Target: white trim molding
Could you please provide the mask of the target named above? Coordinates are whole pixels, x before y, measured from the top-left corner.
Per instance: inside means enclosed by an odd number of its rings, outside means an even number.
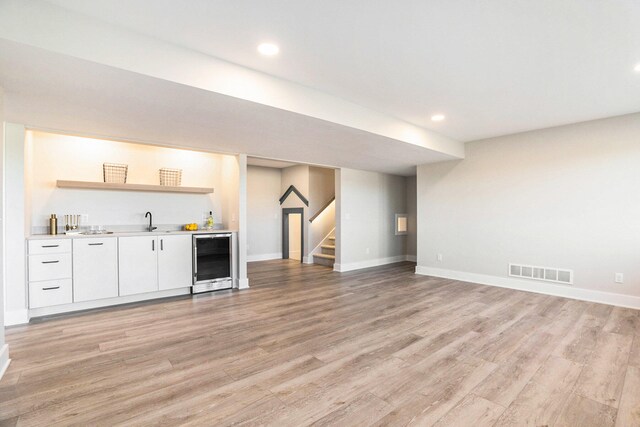
[[[265,261],[268,260],[280,259],[282,258],[282,254],[283,253],[280,252],[276,253],[262,254],[252,255],[248,255],[247,258],[247,262]]]
[[[241,290],[245,289],[249,289],[249,279],[247,278],[243,279],[239,279],[238,282],[238,289]]]
[[[407,255],[401,255],[399,256],[389,257],[350,263],[342,264],[334,264],[334,271],[339,272],[344,272],[379,266],[400,262],[407,261]]]
[[[5,326],[11,326],[16,325],[25,324],[29,323],[30,318],[28,309],[24,309],[14,310],[5,312],[4,315]]]
[[[415,272],[420,275],[430,276],[455,280],[477,284],[493,286],[567,298],[635,309],[640,309],[640,297],[579,288],[569,285],[554,284],[508,277],[503,277],[472,273],[422,266],[417,266]]]
[[[178,288],[166,290],[137,294],[87,301],[66,304],[30,309],[29,314],[30,318],[40,317],[45,316],[93,309],[145,301],[154,301],[162,298],[166,298],[184,295],[189,295],[191,292],[191,288]]]
[[[5,343],[0,350],[0,378],[1,380],[4,374],[7,370],[11,361],[9,357],[9,348],[8,344]]]

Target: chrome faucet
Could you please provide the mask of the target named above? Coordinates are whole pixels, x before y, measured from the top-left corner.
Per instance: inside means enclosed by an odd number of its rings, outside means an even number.
[[[152,221],[152,216],[151,212],[146,212],[145,217],[149,217],[149,225],[147,229],[150,233],[151,232],[157,229],[157,227],[154,227]]]

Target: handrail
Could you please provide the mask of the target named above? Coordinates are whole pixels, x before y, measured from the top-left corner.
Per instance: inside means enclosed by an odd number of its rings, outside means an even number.
[[[319,209],[317,213],[312,216],[309,220],[309,222],[313,222],[319,215],[335,201],[335,196],[334,196],[320,209]]]

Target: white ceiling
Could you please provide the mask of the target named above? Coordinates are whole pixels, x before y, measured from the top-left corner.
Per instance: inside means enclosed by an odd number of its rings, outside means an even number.
[[[451,156],[375,134],[252,102],[103,65],[0,39],[0,84],[5,90],[5,119],[10,122],[23,123],[33,128],[82,135],[224,153],[245,153],[252,156],[324,166],[369,170],[401,175],[413,175],[417,164],[451,160]]]
[[[640,111],[640,74],[632,72],[640,60],[640,0],[490,0],[410,0],[373,2],[369,0],[281,0],[277,2],[238,0],[192,0],[185,2],[170,0],[133,0],[121,1],[49,0],[55,4],[131,30],[305,85],[438,132],[455,139],[465,141]],[[256,53],[257,43],[268,40],[278,43],[282,51],[277,58],[263,58]],[[429,119],[433,113],[446,113],[447,121],[436,124]]]

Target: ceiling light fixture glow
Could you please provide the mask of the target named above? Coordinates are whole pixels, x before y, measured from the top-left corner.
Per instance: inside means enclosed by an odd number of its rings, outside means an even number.
[[[640,63],[637,63],[634,68],[634,71],[640,73]]]
[[[270,43],[261,43],[258,47],[258,52],[263,55],[268,56],[273,56],[278,54],[279,52],[279,48],[276,44]]]
[[[431,116],[431,120],[435,122],[439,122],[445,120],[445,116],[442,114],[438,114]]]

